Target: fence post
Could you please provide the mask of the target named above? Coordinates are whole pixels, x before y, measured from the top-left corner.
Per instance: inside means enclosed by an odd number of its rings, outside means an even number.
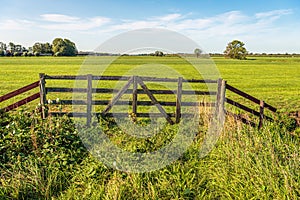
[[[133,96],[132,107],[132,112],[135,116],[137,113],[137,81],[136,76],[133,76],[133,92],[132,96],[133,94],[132,98]]]
[[[45,75],[44,73],[40,73],[39,76],[40,82],[39,86],[40,90],[40,97],[41,111],[41,115],[42,119],[45,119],[47,116],[48,115],[46,105],[47,101],[46,103],[46,90],[45,86],[46,82],[45,79]]]
[[[217,119],[222,115],[220,114],[224,114],[225,110],[225,102],[226,96],[225,98],[226,90],[226,81],[220,78],[219,80],[218,78],[217,98],[216,101],[215,116]]]
[[[175,123],[179,123],[180,122],[181,114],[181,107],[182,91],[182,82],[183,78],[181,77],[179,77],[178,80],[177,98],[176,99],[176,108],[175,119],[176,117]]]
[[[265,104],[263,100],[260,100],[260,114],[259,118],[260,116],[259,120],[259,124],[258,129],[262,128],[263,124],[264,114],[264,104]]]
[[[87,87],[87,119],[86,123],[87,127],[90,127],[92,116],[92,76],[93,75],[89,74],[87,76],[87,82],[88,80]]]

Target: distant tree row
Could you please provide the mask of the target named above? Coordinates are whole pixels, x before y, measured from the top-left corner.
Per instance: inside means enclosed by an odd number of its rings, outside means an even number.
[[[70,39],[55,38],[51,44],[47,42],[45,43],[36,42],[33,46],[28,48],[22,47],[22,45],[17,45],[12,42],[11,41],[8,45],[2,42],[0,42],[0,56],[34,56],[46,55],[63,56],[73,56],[77,55],[78,52],[75,43],[69,40]]]

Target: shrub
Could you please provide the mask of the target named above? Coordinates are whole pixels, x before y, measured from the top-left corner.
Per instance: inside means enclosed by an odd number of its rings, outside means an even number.
[[[30,52],[28,54],[29,57],[33,56],[33,54],[34,53]]]
[[[22,56],[28,57],[26,56],[28,56],[28,52],[23,52]]]
[[[40,53],[39,52],[34,52],[34,56],[38,56],[36,57],[40,56]]]
[[[5,54],[6,53],[2,50],[0,50],[0,56],[4,56]]]
[[[13,56],[20,56],[20,53],[19,52],[15,52],[14,51]]]
[[[62,56],[62,53],[61,52],[57,52],[53,55],[58,56]]]

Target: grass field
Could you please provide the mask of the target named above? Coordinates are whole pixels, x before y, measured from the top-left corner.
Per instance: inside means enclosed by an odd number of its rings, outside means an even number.
[[[228,116],[222,133],[212,151],[205,158],[199,158],[199,149],[207,133],[207,116],[203,116],[197,135],[185,153],[177,160],[166,167],[156,171],[141,173],[132,173],[115,170],[106,166],[91,155],[83,144],[72,119],[65,117],[56,118],[52,117],[42,120],[39,113],[30,113],[23,110],[9,113],[0,113],[0,199],[145,199],[288,199],[297,199],[300,195],[300,131],[286,114],[279,114],[274,123],[266,122],[261,130],[241,124]],[[300,110],[299,94],[300,82],[300,58],[280,58],[260,57],[247,60],[232,60],[221,58],[213,58],[222,76],[228,83],[277,107],[283,112],[296,110]],[[14,58],[0,58],[0,95],[1,95],[37,80],[40,72],[52,75],[76,75],[85,59],[84,57],[34,57],[28,58],[20,57]],[[173,126],[166,126],[163,130],[151,137],[142,139],[132,137],[123,131],[112,121],[100,121],[101,127],[112,142],[120,148],[130,152],[151,152],[168,144],[174,137]],[[172,57],[120,57],[104,74],[109,75],[122,75],[135,66],[150,63],[168,65],[175,69],[186,78],[198,78],[194,70],[188,70],[190,65],[180,58]],[[59,86],[65,85],[72,86],[72,82],[49,81],[47,84]],[[167,73],[158,66],[161,72]],[[87,129],[87,133],[91,133],[91,129]],[[152,74],[150,69],[147,75]],[[33,102],[34,107],[38,102]]]
[[[216,57],[213,60],[220,72],[220,74],[228,83],[273,105],[283,111],[300,110],[299,100],[300,92],[300,58],[254,57],[247,60],[235,60]],[[0,59],[0,87],[1,85],[0,95],[1,95],[37,80],[39,73],[45,73],[51,75],[76,75],[85,60],[85,57],[39,57],[23,58],[19,57],[11,58],[4,57]],[[184,59],[173,57],[119,57],[105,72],[106,75],[122,75],[137,65],[149,64],[162,64],[172,67],[177,70],[187,78],[194,78],[194,70],[185,70],[190,66]]]

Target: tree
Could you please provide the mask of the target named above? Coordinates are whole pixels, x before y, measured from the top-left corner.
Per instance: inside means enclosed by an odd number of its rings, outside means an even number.
[[[33,53],[46,54],[53,54],[52,49],[52,48],[51,44],[47,42],[48,43],[42,43],[36,42],[33,46],[32,48],[33,52]]]
[[[75,43],[74,43],[68,39],[56,38],[55,38],[52,43],[52,50],[54,54],[54,55],[69,56],[75,56],[78,52]]]
[[[194,50],[194,52],[197,57],[197,58],[201,55],[202,51],[201,49],[197,48]]]
[[[1,42],[0,43],[0,50],[5,51],[7,50],[7,47],[5,43]]]
[[[233,40],[232,42],[228,43],[228,44],[225,51],[224,50],[225,57],[236,59],[246,59],[247,51],[245,47],[244,48],[244,43],[238,40]]]
[[[9,42],[8,49],[9,50],[11,54],[13,54],[15,50],[15,44],[13,42]]]
[[[154,55],[157,56],[163,56],[165,54],[161,51],[155,51]]]

